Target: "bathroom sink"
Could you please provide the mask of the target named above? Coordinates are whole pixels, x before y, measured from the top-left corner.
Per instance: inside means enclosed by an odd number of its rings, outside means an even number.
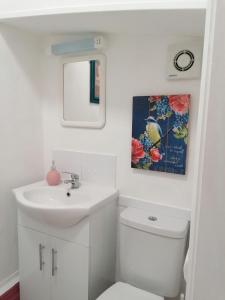
[[[116,199],[118,195],[118,191],[116,189],[109,187],[104,187],[88,183],[82,183],[79,189],[68,190],[68,185],[62,184],[55,186],[49,186],[44,182],[38,182],[38,183],[15,189],[14,193],[16,197],[18,206],[24,213],[40,222],[59,227],[69,227],[78,223],[80,220],[89,215],[103,205]]]

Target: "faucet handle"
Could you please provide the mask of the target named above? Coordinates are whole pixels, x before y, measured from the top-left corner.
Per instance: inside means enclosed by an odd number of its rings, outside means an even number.
[[[70,172],[65,171],[61,173],[65,174],[69,174],[70,175],[72,179],[79,179],[79,175],[71,172]]]

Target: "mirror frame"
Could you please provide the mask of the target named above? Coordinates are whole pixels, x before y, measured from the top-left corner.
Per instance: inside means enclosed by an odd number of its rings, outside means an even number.
[[[63,82],[62,95],[61,108],[60,112],[61,116],[61,125],[65,127],[91,128],[101,129],[105,126],[106,118],[106,63],[106,59],[105,55],[101,54],[90,54],[88,55],[76,57],[64,57],[62,60],[61,66],[62,74],[62,84]],[[101,66],[100,71],[100,78],[101,76],[100,85],[100,91],[99,116],[99,120],[97,121],[92,122],[86,121],[73,121],[65,120],[64,117],[64,64],[68,63],[72,63],[84,61],[88,61],[86,60],[90,61],[92,60],[96,60],[100,61]]]

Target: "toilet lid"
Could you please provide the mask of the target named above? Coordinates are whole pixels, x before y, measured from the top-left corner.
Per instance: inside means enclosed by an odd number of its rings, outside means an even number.
[[[112,286],[108,289],[101,295],[96,299],[99,300],[162,300],[165,298],[150,293],[134,287],[128,284],[120,282],[118,282]]]

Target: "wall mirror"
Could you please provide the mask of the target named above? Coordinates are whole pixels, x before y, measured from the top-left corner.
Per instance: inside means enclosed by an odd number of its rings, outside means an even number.
[[[95,55],[88,55],[88,56],[64,58],[62,62],[63,76],[63,90],[62,113],[62,125],[72,127],[95,128],[102,128],[105,124],[105,56],[101,54]]]

